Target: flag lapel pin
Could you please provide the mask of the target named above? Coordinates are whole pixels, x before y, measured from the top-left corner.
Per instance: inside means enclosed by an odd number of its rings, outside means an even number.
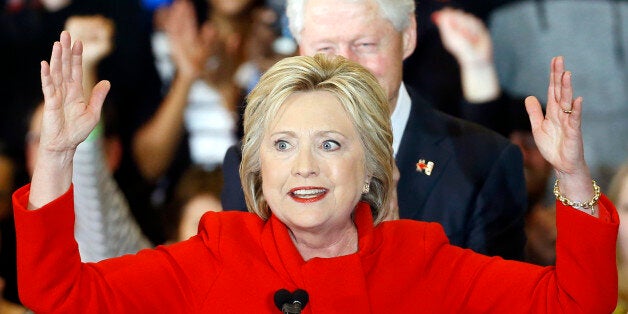
[[[424,159],[419,159],[419,160],[416,164],[416,171],[419,172],[423,173],[429,176],[430,176],[433,170],[435,164],[431,161],[427,161]]]

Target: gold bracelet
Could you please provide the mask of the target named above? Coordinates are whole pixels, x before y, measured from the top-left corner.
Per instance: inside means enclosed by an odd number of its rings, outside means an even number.
[[[592,180],[594,190],[594,194],[593,198],[589,201],[584,203],[582,202],[574,202],[561,195],[559,188],[559,180],[557,179],[554,185],[553,192],[557,200],[561,202],[564,205],[573,207],[579,209],[591,209],[591,215],[595,215],[595,210],[594,206],[598,204],[599,199],[601,195],[600,187],[597,185],[595,180]]]

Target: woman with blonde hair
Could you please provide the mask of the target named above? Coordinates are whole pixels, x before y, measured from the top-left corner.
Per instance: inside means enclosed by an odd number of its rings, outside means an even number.
[[[536,144],[557,172],[557,218],[559,231],[556,267],[544,267],[482,255],[449,244],[440,224],[406,220],[386,221],[388,192],[393,179],[392,135],[386,97],[374,76],[358,64],[339,57],[322,56],[285,58],[266,72],[248,98],[241,175],[251,213],[235,212],[206,213],[201,220],[198,234],[188,240],[97,263],[81,263],[73,238],[72,163],[73,151],[97,123],[100,106],[110,87],[106,80],[96,85],[88,101],[80,85],[81,43],[71,44],[70,35],[62,32],[60,42],[55,43],[50,64],[42,62],[41,77],[46,106],[38,160],[31,184],[14,193],[15,216],[18,236],[21,300],[38,313],[58,312],[243,313],[505,313],[609,313],[615,306],[616,287],[615,246],[618,219],[614,208],[591,179],[583,154],[580,128],[581,98],[573,99],[570,77],[561,58],[552,59],[547,116],[534,96],[526,100]]]

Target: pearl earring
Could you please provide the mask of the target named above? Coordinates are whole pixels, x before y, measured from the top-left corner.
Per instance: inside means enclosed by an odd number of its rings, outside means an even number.
[[[368,194],[370,190],[370,183],[368,182],[366,182],[363,187],[362,194]]]

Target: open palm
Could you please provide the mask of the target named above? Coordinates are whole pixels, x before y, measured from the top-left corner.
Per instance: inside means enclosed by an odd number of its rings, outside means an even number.
[[[42,61],[41,66],[41,73],[42,89],[44,97],[44,109],[40,142],[40,152],[44,150],[50,153],[61,153],[72,152],[87,136],[97,124],[104,99],[110,88],[109,82],[103,80],[95,86],[88,102],[84,97],[82,81],[82,44],[79,40],[72,47],[70,33],[63,31],[60,36],[60,41],[54,43],[50,63]]]
[[[529,115],[533,134],[536,143],[543,156],[559,173],[568,174],[574,174],[587,169],[584,157],[581,129],[582,101],[581,97],[574,99],[571,81],[571,72],[565,70],[563,57],[556,57],[551,60],[546,112],[544,117],[540,102],[533,96],[526,98],[526,108]]]

